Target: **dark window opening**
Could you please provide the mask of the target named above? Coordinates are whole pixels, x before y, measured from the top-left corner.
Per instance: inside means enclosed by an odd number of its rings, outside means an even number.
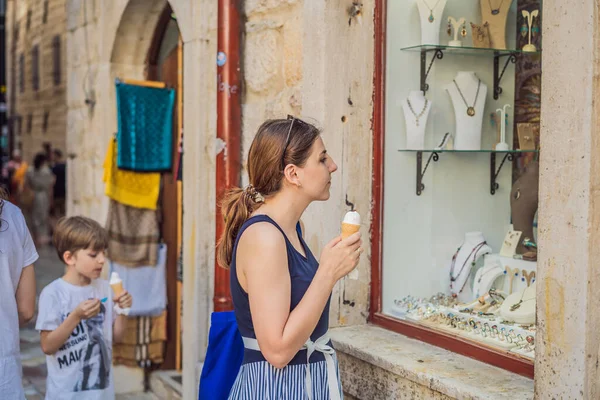
[[[48,13],[49,5],[49,1],[47,0],[44,1],[43,10],[42,21],[44,24],[47,23]]]
[[[32,86],[34,91],[38,91],[39,89],[40,84],[39,73],[39,46],[35,45],[32,50]]]
[[[22,94],[25,90],[25,58],[23,53],[22,52],[19,56],[19,89]]]
[[[46,133],[48,128],[49,119],[50,113],[51,112],[47,110],[44,114],[43,123],[42,129],[43,133]]]
[[[31,25],[32,11],[30,8],[27,12],[26,27],[27,32],[29,30]]]
[[[55,35],[52,42],[53,54],[53,80],[55,85],[59,85],[61,81],[61,39],[59,35]]]
[[[33,114],[29,114],[27,118],[27,133],[30,134],[32,133],[32,126],[33,118]]]

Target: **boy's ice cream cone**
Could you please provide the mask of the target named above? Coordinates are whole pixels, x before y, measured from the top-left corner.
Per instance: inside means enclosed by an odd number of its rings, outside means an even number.
[[[346,214],[342,223],[341,232],[342,239],[345,239],[351,235],[359,231],[361,222],[361,218],[359,213],[355,211],[351,211]]]
[[[109,283],[115,295],[115,296],[119,296],[124,290],[123,285],[123,283],[119,276],[117,272],[112,272],[111,274],[111,278]]]

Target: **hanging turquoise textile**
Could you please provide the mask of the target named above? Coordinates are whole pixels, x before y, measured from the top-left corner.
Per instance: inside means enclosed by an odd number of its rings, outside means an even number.
[[[118,146],[117,168],[142,172],[157,172],[170,170],[172,166],[173,140],[172,130],[175,90],[166,88],[155,88],[126,84],[117,80],[116,84],[118,125],[117,142]]]

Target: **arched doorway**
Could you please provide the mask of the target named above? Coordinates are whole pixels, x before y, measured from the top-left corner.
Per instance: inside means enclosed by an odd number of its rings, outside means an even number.
[[[113,79],[136,80],[141,85],[152,82],[162,82],[168,87],[176,90],[176,101],[174,111],[172,132],[173,152],[173,165],[171,170],[161,174],[161,185],[159,201],[160,218],[159,227],[161,240],[167,247],[166,275],[167,289],[167,338],[160,365],[151,365],[150,369],[181,370],[181,278],[179,268],[181,256],[182,216],[182,190],[181,155],[180,151],[182,126],[182,71],[183,49],[180,31],[175,14],[167,0],[130,0],[124,10],[115,35],[110,62],[110,74]]]

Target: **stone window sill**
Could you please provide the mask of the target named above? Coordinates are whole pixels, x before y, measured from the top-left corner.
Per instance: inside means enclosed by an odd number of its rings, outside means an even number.
[[[521,376],[451,352],[373,325],[363,325],[330,329],[330,335],[337,351],[348,355],[387,371],[392,374],[452,398],[459,399],[529,400],[534,398],[534,381]]]

